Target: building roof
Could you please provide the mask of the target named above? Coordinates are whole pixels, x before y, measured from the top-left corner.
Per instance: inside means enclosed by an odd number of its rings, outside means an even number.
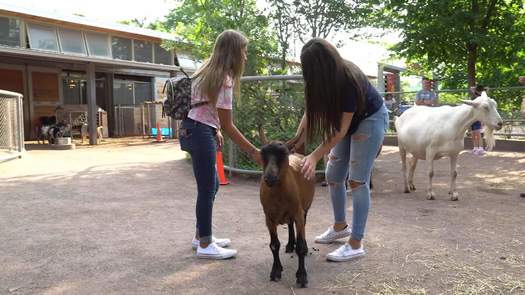
[[[6,57],[15,57],[33,59],[38,58],[50,61],[82,63],[82,64],[95,63],[96,65],[117,67],[135,69],[162,71],[170,72],[168,71],[177,71],[180,67],[173,65],[167,65],[132,61],[86,56],[72,55],[49,51],[41,50],[36,50],[16,47],[0,46],[0,58]]]
[[[95,20],[75,15],[65,15],[55,12],[47,12],[31,8],[17,6],[16,4],[12,4],[0,3],[0,13],[38,20],[49,20],[54,22],[85,26],[86,27],[90,27],[94,29],[102,29],[136,35],[145,36],[147,37],[182,42],[179,38],[169,33],[163,32],[116,23],[109,22],[101,20]]]

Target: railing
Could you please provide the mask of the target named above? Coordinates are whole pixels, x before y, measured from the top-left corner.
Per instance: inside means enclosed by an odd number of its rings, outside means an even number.
[[[24,136],[23,113],[23,96],[17,93],[0,90],[0,162],[1,162],[15,158],[20,157],[24,151]]]
[[[235,124],[248,139],[257,146],[262,146],[258,132],[258,125],[263,126],[269,140],[279,140],[284,141],[293,137],[304,111],[304,87],[301,75],[253,76],[241,78],[241,98],[235,100],[233,112]],[[521,120],[518,104],[525,95],[525,87],[507,87],[489,89],[489,95],[501,102],[513,102],[510,107],[498,109],[504,121],[504,128],[495,134],[503,138],[515,138],[525,136],[525,121]],[[230,140],[226,140],[223,150],[225,168],[231,172],[247,174],[260,174],[260,168]],[[393,92],[389,93],[396,101],[388,106],[391,111],[391,120],[396,115],[400,114],[403,109],[410,107],[414,104],[416,92]],[[462,99],[470,99],[469,90],[465,89],[445,90],[437,91],[440,104],[448,104],[453,105],[460,104]],[[317,142],[312,142],[307,147],[307,151],[311,151],[316,146]],[[323,173],[323,161],[320,161],[317,171]],[[388,134],[396,134],[392,123]],[[504,104],[500,103],[500,107]]]
[[[498,110],[504,122],[503,127],[500,131],[494,133],[497,136],[506,139],[521,139],[525,138],[525,122],[520,111],[519,105],[522,99],[525,98],[525,87],[521,86],[517,87],[509,87],[489,88],[488,93],[489,97],[495,98],[499,103]],[[413,106],[417,92],[394,92],[380,93],[385,97],[394,99],[385,101],[390,111],[390,125],[389,134],[395,134],[393,122],[394,117],[399,115],[407,109]],[[461,103],[461,100],[470,100],[470,91],[467,89],[450,89],[436,91],[438,97],[439,105],[457,105]]]

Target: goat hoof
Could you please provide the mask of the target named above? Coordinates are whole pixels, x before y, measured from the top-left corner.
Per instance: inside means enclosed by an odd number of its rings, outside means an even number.
[[[410,190],[407,188],[405,188],[404,191],[404,193],[410,193]]]
[[[410,184],[409,187],[410,191],[416,191],[416,188],[414,184]]]
[[[307,277],[307,273],[301,274],[298,273],[297,276],[297,285],[301,288],[306,288],[308,283]]]
[[[458,201],[458,194],[457,192],[453,192],[448,194],[452,195],[451,196],[451,201]]]
[[[434,193],[428,193],[427,195],[427,199],[430,200],[435,200],[435,196]]]
[[[271,281],[279,281],[281,278],[281,274],[283,269],[282,266],[277,266],[279,267],[273,267],[271,272],[270,277]]]
[[[293,245],[288,244],[286,247],[285,252],[288,253],[293,253],[295,249],[295,245],[291,244]]]

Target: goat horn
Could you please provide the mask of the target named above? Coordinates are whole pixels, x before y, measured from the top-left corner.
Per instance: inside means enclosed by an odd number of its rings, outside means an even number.
[[[268,144],[269,142],[268,138],[266,137],[264,129],[262,125],[260,123],[258,126],[259,133],[259,137],[263,145],[264,144]]]
[[[304,142],[299,145],[297,145],[298,143],[301,139],[305,130],[303,129],[301,129],[300,133],[291,139],[286,142],[285,144],[290,151],[294,151],[298,153],[303,154],[305,153],[304,144]]]

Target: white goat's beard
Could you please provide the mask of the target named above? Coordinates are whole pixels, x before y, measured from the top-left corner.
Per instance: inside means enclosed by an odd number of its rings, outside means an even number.
[[[487,151],[491,151],[495,146],[496,142],[495,141],[494,132],[493,128],[489,126],[485,126],[485,137],[486,147]]]

